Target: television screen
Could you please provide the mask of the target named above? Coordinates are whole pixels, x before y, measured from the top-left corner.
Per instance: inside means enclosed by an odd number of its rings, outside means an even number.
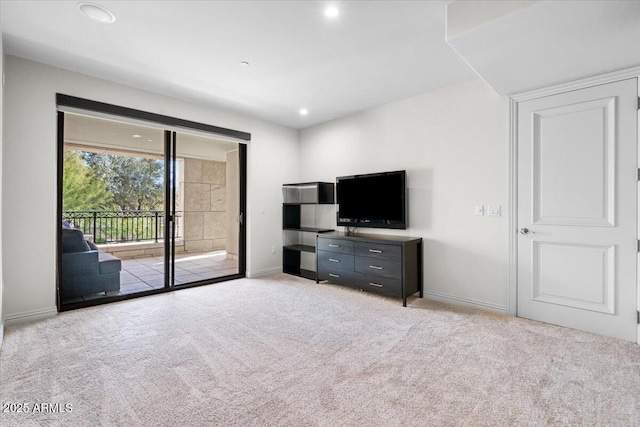
[[[402,171],[390,172],[341,177],[337,178],[338,220],[338,225],[360,227],[391,228],[405,229],[407,225],[406,216],[406,172]]]

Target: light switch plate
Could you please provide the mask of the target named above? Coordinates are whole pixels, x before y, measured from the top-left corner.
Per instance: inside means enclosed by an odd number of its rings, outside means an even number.
[[[475,215],[478,216],[483,216],[484,214],[484,206],[482,205],[476,205],[475,208]]]
[[[501,216],[501,205],[488,205],[487,208],[487,216]]]

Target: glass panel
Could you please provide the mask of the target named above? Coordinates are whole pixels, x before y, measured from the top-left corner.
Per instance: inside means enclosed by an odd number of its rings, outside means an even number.
[[[64,137],[62,219],[62,244],[60,286],[62,304],[142,292],[164,287],[164,228],[166,224],[164,212],[164,143],[163,130],[77,114],[65,113]]]
[[[178,133],[176,151],[176,225],[181,232],[175,247],[175,285],[191,283],[232,275],[239,273],[239,246],[240,168],[238,144],[219,140],[199,134]]]

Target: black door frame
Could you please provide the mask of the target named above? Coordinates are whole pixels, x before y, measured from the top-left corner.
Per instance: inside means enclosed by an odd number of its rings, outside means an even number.
[[[164,288],[172,288],[175,284],[175,225],[174,221],[175,213],[175,174],[174,169],[175,165],[176,143],[175,145],[176,133],[169,130],[164,130],[165,158],[165,215],[164,240],[165,244],[164,257]],[[167,247],[167,242],[170,242],[169,247]]]
[[[166,217],[171,220],[172,227],[165,227],[165,242],[171,242],[171,246],[165,245],[165,287],[126,295],[108,296],[94,300],[62,304],[60,297],[60,277],[62,254],[61,234],[63,187],[64,134],[64,111],[58,110],[57,117],[57,213],[56,234],[57,238],[56,271],[56,304],[59,312],[103,304],[215,283],[246,277],[246,216],[247,174],[247,147],[245,143],[238,143],[240,171],[239,183],[240,187],[240,208],[239,256],[238,273],[217,278],[207,279],[174,287],[175,259],[175,242],[174,235],[173,218]],[[162,125],[200,131],[247,141],[252,141],[250,133],[215,126],[105,103],[56,93],[57,107],[68,107],[151,122]],[[175,212],[175,186],[169,185],[173,180],[175,174],[173,163],[176,151],[176,131],[165,130],[165,216]]]

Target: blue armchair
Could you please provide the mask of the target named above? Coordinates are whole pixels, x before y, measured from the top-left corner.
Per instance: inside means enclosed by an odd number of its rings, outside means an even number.
[[[62,255],[60,283],[61,300],[65,300],[108,291],[120,291],[120,280],[121,260],[111,254],[100,252],[94,244],[85,240],[83,233],[79,230],[62,228]]]

